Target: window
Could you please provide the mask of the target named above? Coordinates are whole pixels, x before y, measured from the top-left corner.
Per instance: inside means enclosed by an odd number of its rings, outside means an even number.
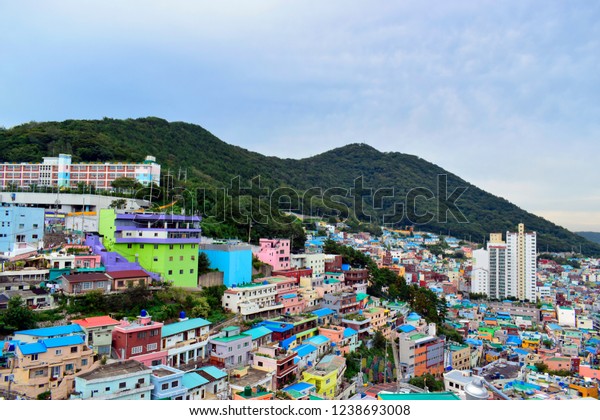
[[[178,385],[178,381],[173,381],[171,384],[171,385],[173,388],[178,387],[179,383]]]
[[[170,251],[171,250],[173,250],[173,246],[171,243],[169,246]]]
[[[173,259],[173,256],[170,256],[169,258],[169,262],[170,260],[172,263]]]
[[[195,261],[195,255],[192,255],[191,258],[192,261]]]
[[[183,274],[183,269],[180,269],[179,272],[179,274]]]
[[[138,339],[145,338],[147,336],[147,332],[143,331],[144,332],[139,332],[137,333],[137,337]]]
[[[157,250],[158,250],[159,247],[158,244],[154,244],[154,249]],[[155,232],[155,237],[157,235]]]
[[[132,249],[132,244],[127,244],[127,248],[130,249]]]
[[[81,361],[81,365],[83,366],[87,366],[88,362],[88,360],[86,359],[82,359]]]
[[[38,370],[34,371],[34,376],[44,376],[46,375],[46,371],[43,369]]]
[[[258,361],[257,365],[260,367],[264,366],[263,365],[263,362],[262,361]]]
[[[180,256],[179,259],[181,261],[183,261],[184,257],[182,256]]]
[[[62,353],[62,349],[59,349],[55,350],[55,355],[61,355]]]
[[[33,361],[37,361],[38,359],[38,354],[32,354],[31,356],[31,360]]]
[[[136,346],[131,349],[131,354],[138,354],[142,352],[143,351],[143,347],[141,346]]]
[[[126,382],[123,382],[119,383],[119,389],[125,389],[126,387]]]
[[[158,262],[158,257],[153,257],[153,261],[156,262]]]
[[[162,383],[161,389],[163,390],[167,390],[169,388],[169,384],[167,383],[163,384]]]
[[[157,349],[157,343],[151,343],[147,345],[147,351],[153,351]]]
[[[65,370],[68,371],[72,371],[74,368],[74,366],[71,362],[70,364],[66,364],[65,366]]]
[[[180,244],[180,249],[182,249],[183,250],[185,246],[184,244]]]
[[[168,275],[172,275],[173,271],[172,270],[168,270]]]
[[[150,337],[157,336],[159,332],[159,330],[157,329],[153,329],[155,330],[151,330],[150,333]]]
[[[105,390],[106,392],[110,391],[111,388],[110,387],[106,387]]]
[[[93,283],[91,282],[83,282],[82,285],[82,290],[91,290],[93,287]]]
[[[194,273],[194,269],[190,269],[190,274],[193,274]]]
[[[140,244],[140,249],[144,249],[144,244]]]
[[[70,348],[71,353],[76,353],[78,351],[78,347],[77,346],[73,346],[72,348],[71,346],[71,350]]]

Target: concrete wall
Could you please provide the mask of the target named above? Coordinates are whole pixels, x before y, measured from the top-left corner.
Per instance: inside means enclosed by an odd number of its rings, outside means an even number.
[[[209,287],[223,285],[224,283],[224,273],[219,271],[215,271],[217,272],[212,272],[201,275],[198,279],[198,287]]]

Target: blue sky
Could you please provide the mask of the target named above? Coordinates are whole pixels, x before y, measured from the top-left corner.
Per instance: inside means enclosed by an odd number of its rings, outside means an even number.
[[[573,230],[600,230],[600,186],[594,174],[600,150],[600,3],[584,1],[565,2],[493,1],[326,1],[86,1],[12,2],[0,0],[0,125],[7,127],[30,121],[155,116],[200,124],[223,140],[264,154],[298,158],[310,156],[352,142],[365,142],[383,151],[397,151],[421,156],[483,188]]]

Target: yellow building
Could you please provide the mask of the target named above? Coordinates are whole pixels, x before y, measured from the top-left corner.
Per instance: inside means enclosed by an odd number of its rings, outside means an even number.
[[[303,381],[314,385],[316,389],[315,393],[326,399],[334,399],[337,393],[337,386],[342,377],[345,370],[345,358],[340,356],[326,355],[322,359],[316,366],[302,373],[303,377]]]
[[[11,390],[20,394],[24,394],[29,398],[35,399],[39,394],[49,391],[53,399],[65,399],[73,388],[74,377],[76,373],[88,371],[92,366],[94,358],[93,351],[85,344],[83,336],[78,335],[50,338],[28,343],[19,342],[14,345],[14,357],[10,358],[8,368],[0,371],[1,376],[14,375],[11,385]],[[9,385],[2,382],[3,387]]]

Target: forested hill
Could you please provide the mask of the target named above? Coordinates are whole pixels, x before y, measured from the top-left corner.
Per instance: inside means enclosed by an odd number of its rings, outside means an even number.
[[[341,219],[346,219],[346,208],[350,209],[350,225],[366,221],[369,215],[374,224],[384,223],[399,226],[417,224],[422,229],[481,242],[492,232],[514,231],[518,222],[525,223],[526,229],[538,231],[538,248],[542,251],[570,251],[581,246],[583,253],[600,255],[600,246],[546,220],[525,211],[504,199],[488,193],[435,165],[415,156],[399,153],[382,153],[367,145],[353,144],[305,159],[283,159],[267,156],[225,143],[200,126],[181,122],[169,122],[152,117],[137,119],[69,120],[62,122],[30,123],[0,131],[0,160],[11,162],[40,162],[43,157],[66,153],[71,154],[74,161],[142,161],[146,155],[154,155],[163,168],[163,172],[187,169],[187,187],[229,187],[233,178],[239,176],[242,184],[250,184],[251,179],[260,176],[262,188],[291,187],[292,212]],[[352,196],[357,178],[362,176],[362,186],[379,192],[373,197],[364,197],[364,208],[356,217],[352,211],[358,209]],[[441,203],[442,211],[454,202],[466,219],[457,221],[452,212],[437,213],[438,202],[426,192],[431,191],[433,195],[452,198]],[[439,174],[447,174],[447,193],[439,190]],[[418,210],[408,217],[402,217],[403,211],[414,202]],[[467,189],[455,202],[451,194],[458,187]],[[256,202],[264,191],[250,191],[251,201]],[[218,200],[207,197],[208,208],[216,208]],[[262,230],[259,222],[252,234],[270,234]],[[296,203],[295,193],[301,197]],[[442,220],[447,213],[447,221]]]

